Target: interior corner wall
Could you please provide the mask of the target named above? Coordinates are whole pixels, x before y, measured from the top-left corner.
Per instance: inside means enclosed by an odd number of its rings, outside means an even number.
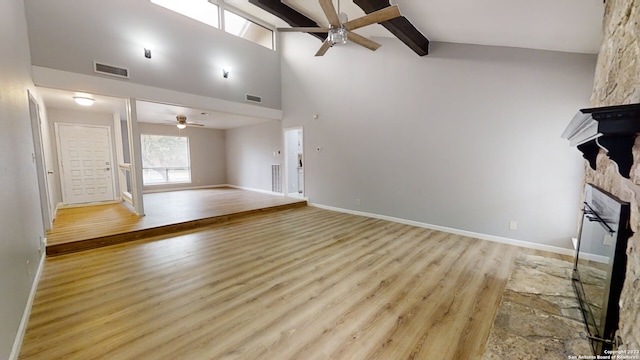
[[[278,164],[284,167],[283,148],[283,138],[281,121],[274,120],[258,124],[226,130],[226,157],[227,179],[228,184],[254,190],[271,192],[272,188],[272,164]],[[281,177],[285,170],[281,169]],[[281,155],[276,155],[279,150]]]
[[[350,44],[331,48],[324,57],[313,57],[321,42],[305,34],[280,34],[282,49],[283,127],[305,126],[305,194],[316,204],[382,215],[486,235],[566,248],[571,248],[570,238],[575,236],[580,190],[576,185],[583,177],[582,158],[559,136],[578,108],[589,106],[596,56],[512,48],[442,43],[433,43],[429,56],[419,57],[397,39],[376,38],[383,46],[374,53]],[[518,222],[516,231],[508,229],[511,220]]]
[[[179,188],[200,187],[212,186],[226,184],[225,149],[225,130],[191,127],[179,131],[175,125],[166,125],[147,123],[139,123],[139,130],[141,134],[147,134],[173,136],[187,136],[189,140],[191,174],[192,184],[179,184],[146,186],[144,190],[166,190]]]
[[[0,128],[0,151],[3,155],[0,159],[0,201],[0,228],[2,232],[0,240],[0,359],[10,358],[14,343],[19,334],[21,319],[26,309],[40,259],[39,242],[44,236],[36,169],[32,157],[34,150],[29,111],[28,89],[37,94],[30,75],[30,56],[23,0],[0,1],[0,75]]]
[[[604,38],[599,54],[592,98],[592,106],[601,106],[640,103],[640,45],[638,41],[640,34],[640,5],[639,1],[623,0],[608,0],[605,7],[604,30]],[[640,350],[640,299],[638,295],[640,291],[640,136],[633,147],[634,161],[629,179],[620,176],[615,165],[602,150],[598,153],[596,172],[585,162],[585,182],[594,184],[631,204],[631,227],[634,234],[628,242],[627,253],[627,270],[620,301],[619,335],[623,344],[619,349],[630,350]]]

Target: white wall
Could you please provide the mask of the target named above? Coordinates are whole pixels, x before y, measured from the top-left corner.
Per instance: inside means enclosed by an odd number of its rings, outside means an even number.
[[[93,112],[86,110],[80,110],[76,111],[63,109],[49,108],[47,111],[48,117],[49,135],[51,139],[49,151],[52,159],[55,164],[53,168],[54,174],[48,179],[53,180],[53,184],[52,203],[57,204],[62,203],[62,185],[60,175],[60,163],[57,151],[57,139],[55,135],[55,123],[65,123],[74,124],[95,125],[109,127],[111,135],[112,147],[112,158],[115,163],[116,159],[116,148],[115,135],[120,136],[120,134],[115,134],[113,123],[113,114]],[[117,179],[115,171],[113,178]],[[115,196],[117,197],[118,192],[114,192]]]
[[[281,164],[281,174],[284,175],[284,169],[283,138],[281,122],[276,120],[255,125],[226,130],[226,150],[227,184],[263,191],[271,191],[271,164]],[[274,156],[273,153],[278,151],[282,153],[278,156]]]
[[[112,0],[108,1],[92,0],[61,0],[51,1],[25,0],[33,65],[48,68],[112,79],[93,72],[93,61],[127,68],[131,71],[129,80],[115,79],[123,83],[132,83],[243,103],[247,93],[262,96],[264,107],[279,109],[281,105],[279,53],[170,11],[147,1]],[[144,58],[144,47],[152,44],[152,59]],[[225,66],[233,68],[228,79],[223,78],[221,69]],[[91,90],[84,88],[73,88],[72,90]]]
[[[353,45],[332,48],[323,58],[312,57],[320,43],[306,34],[286,34],[280,38],[283,49],[282,70],[284,127],[305,126],[305,193],[313,203],[389,216],[483,234],[561,247],[570,247],[570,237],[575,235],[576,213],[583,170],[580,154],[559,137],[562,131],[579,107],[588,107],[596,56],[588,55],[469,45],[434,43],[427,57],[418,57],[396,39],[377,39],[384,45],[375,53]],[[509,220],[518,221],[518,231],[509,231]],[[361,206],[356,206],[355,199],[361,199]]]
[[[30,75],[30,59],[23,1],[0,1],[0,84],[0,151],[3,155],[0,159],[0,246],[0,360],[9,358],[34,279],[39,261],[39,240],[44,234],[38,191],[36,168],[32,160],[33,146],[29,112],[27,90],[35,91]]]
[[[141,134],[165,135],[178,136],[187,136],[189,139],[191,172],[192,184],[186,184],[160,185],[148,186],[144,190],[155,190],[176,188],[210,186],[224,184],[226,183],[225,150],[225,131],[213,129],[190,127],[179,131],[175,125],[162,125],[147,123],[139,123],[139,129]]]

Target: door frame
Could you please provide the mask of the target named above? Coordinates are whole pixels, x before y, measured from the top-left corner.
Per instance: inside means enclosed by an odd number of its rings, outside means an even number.
[[[62,123],[56,122],[55,124],[56,145],[60,178],[60,184],[62,196],[62,201],[64,205],[83,205],[82,203],[78,204],[69,204],[67,195],[66,194],[66,185],[63,168],[62,164],[63,160],[61,148],[60,133],[60,126],[76,126],[107,129],[109,149],[110,169],[109,169],[111,180],[112,195],[111,199],[99,202],[111,202],[118,199],[117,189],[115,184],[114,169],[115,168],[113,160],[113,150],[112,127],[104,125],[95,125],[75,123]],[[85,203],[89,205],[94,203]]]
[[[284,188],[284,196],[289,196],[289,175],[290,171],[297,171],[297,166],[292,166],[288,160],[289,156],[287,144],[286,139],[286,135],[288,131],[302,131],[302,144],[301,148],[302,154],[302,167],[303,171],[302,184],[302,192],[300,196],[296,196],[294,197],[306,198],[306,170],[305,151],[304,149],[305,145],[304,130],[303,126],[298,126],[296,127],[283,128],[284,168],[285,168],[284,175],[284,182],[283,180]]]
[[[51,199],[49,191],[48,175],[53,173],[46,170],[46,164],[44,152],[44,145],[42,131],[42,121],[40,115],[40,106],[30,90],[27,90],[28,95],[30,119],[34,148],[33,157],[36,167],[37,178],[39,190],[40,205],[42,216],[43,225],[45,230],[51,230],[53,222],[53,213],[54,209],[51,203]]]

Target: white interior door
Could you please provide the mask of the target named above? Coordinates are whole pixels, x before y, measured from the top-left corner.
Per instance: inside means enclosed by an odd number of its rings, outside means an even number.
[[[64,204],[75,204],[97,202],[114,200],[114,194],[111,133],[109,127],[72,124],[64,124],[56,123],[56,130],[58,142],[58,154],[61,167],[61,178]]]

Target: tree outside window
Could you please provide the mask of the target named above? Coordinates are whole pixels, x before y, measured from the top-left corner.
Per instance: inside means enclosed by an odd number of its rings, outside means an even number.
[[[170,136],[142,134],[141,136],[143,179],[144,185],[172,184],[173,183],[191,183],[191,178],[190,163],[189,144],[188,137],[180,136]]]

